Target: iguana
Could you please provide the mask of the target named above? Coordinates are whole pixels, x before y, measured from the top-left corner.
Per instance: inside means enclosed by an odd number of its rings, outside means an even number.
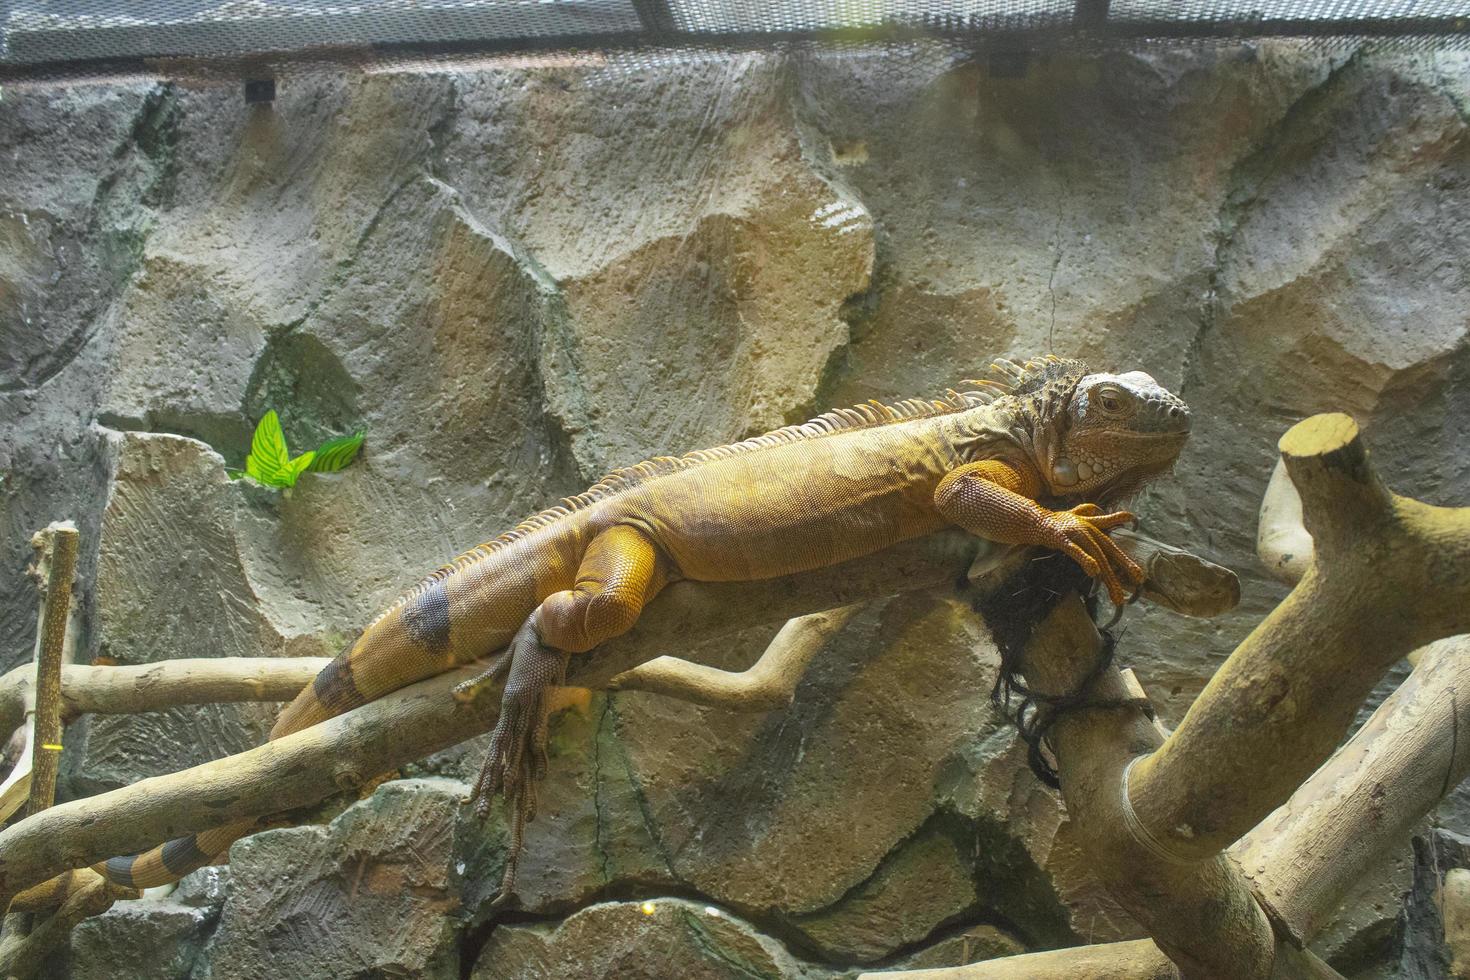
[[[858,405],[727,446],[656,459],[613,472],[582,494],[568,498],[438,569],[385,610],[281,714],[270,737],[282,737],[432,675],[504,650],[490,671],[455,692],[461,696],[488,679],[506,676],[500,715],[472,799],[481,818],[500,792],[511,806],[511,840],[501,898],[511,893],[525,823],[535,814],[535,783],[547,770],[547,694],[564,680],[569,655],[584,653],[632,628],[645,604],[673,580],[732,581],[774,577],[832,565],[953,524],[996,542],[1051,547],[1069,555],[1121,605],[1144,573],[1106,534],[1133,516],[1103,509],[1172,467],[1190,431],[1187,406],[1144,373],[1094,374],[1079,361],[1047,358],[993,364],[994,377],[934,399]],[[96,866],[113,881],[136,888],[162,884],[208,863],[256,825],[244,820]]]

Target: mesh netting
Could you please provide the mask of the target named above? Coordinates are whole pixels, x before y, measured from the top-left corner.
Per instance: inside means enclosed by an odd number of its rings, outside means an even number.
[[[784,42],[853,43],[937,41],[976,48],[1042,50],[1050,47],[1291,36],[1324,39],[1396,38],[1421,46],[1470,47],[1470,0],[1236,0],[1230,3],[1177,0],[574,0],[75,0],[0,0],[0,79],[152,69],[165,62],[177,73],[183,61],[202,69],[283,59],[314,63],[384,61],[411,55],[438,57],[554,49],[610,52],[636,50],[755,47]]]

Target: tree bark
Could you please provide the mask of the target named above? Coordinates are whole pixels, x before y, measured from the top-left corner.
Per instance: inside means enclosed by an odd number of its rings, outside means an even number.
[[[1283,802],[1331,754],[1346,733],[1360,704],[1388,667],[1417,646],[1470,629],[1470,509],[1438,508],[1389,494],[1371,470],[1355,424],[1344,414],[1310,417],[1287,432],[1280,444],[1283,459],[1301,498],[1304,522],[1314,541],[1314,561],[1295,590],[1247,638],[1216,673],[1165,745],[1136,765],[1129,787],[1141,823],[1169,852],[1184,860],[1210,861]]]
[[[202,657],[167,660],[148,664],[126,666],[62,664],[60,694],[65,718],[87,713],[123,714],[158,710],[176,705],[247,701],[290,701],[331,659],[314,657],[251,658],[247,657],[213,658]],[[23,665],[0,676],[0,731],[9,731],[21,723],[32,688],[32,667]]]
[[[1300,943],[1308,942],[1322,930],[1353,883],[1389,850],[1405,845],[1413,829],[1470,771],[1470,636],[1457,636],[1424,647],[1418,666],[1347,743],[1278,809],[1247,835],[1231,852],[1279,920]]]
[[[44,608],[38,640],[39,649],[35,664],[36,689],[32,744],[34,753],[29,796],[23,815],[37,813],[50,807],[54,800],[62,733],[60,677],[75,574],[79,535],[75,525],[69,521],[53,524],[37,535],[47,552],[47,579],[43,598]]]
[[[227,759],[135,783],[104,794],[66,803],[0,831],[0,908],[7,907],[16,894],[69,869],[148,848],[164,840],[249,817],[264,816],[315,803],[336,791],[355,788],[376,775],[489,730],[498,715],[500,684],[488,688],[473,702],[459,702],[449,693],[455,685],[481,672],[480,666],[468,665],[403,689],[346,714]],[[643,614],[633,632],[601,646],[594,655],[573,658],[567,685],[601,689],[615,676],[670,649],[683,650],[693,641],[895,593],[932,588],[961,580],[974,558],[975,541],[957,530],[930,535],[842,565],[778,579],[740,583],[675,582]]]

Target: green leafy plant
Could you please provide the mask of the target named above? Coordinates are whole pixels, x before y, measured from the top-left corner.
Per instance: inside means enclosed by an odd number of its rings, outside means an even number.
[[[243,471],[230,471],[233,478],[247,475],[263,485],[284,488],[293,487],[303,472],[330,472],[342,469],[354,460],[365,438],[363,431],[329,440],[316,449],[291,457],[277,413],[269,409],[259,421],[252,438],[251,448]]]

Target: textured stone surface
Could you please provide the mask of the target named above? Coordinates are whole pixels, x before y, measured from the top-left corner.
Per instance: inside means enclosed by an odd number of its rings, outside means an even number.
[[[960,966],[992,959],[1022,954],[1028,951],[1027,946],[1010,931],[994,925],[981,924],[966,927],[892,963],[893,968],[918,970]]]
[[[199,441],[172,435],[130,432],[111,435],[114,469],[102,526],[96,583],[98,655],[120,664],[142,664],[177,656],[254,656],[286,653],[284,636],[257,605],[255,589],[241,561],[234,529],[233,509],[243,487],[228,484],[220,457]],[[68,788],[74,792],[112,788],[155,773],[208,761],[254,746],[267,736],[274,712],[270,705],[210,705],[128,715],[96,715],[76,728],[66,760]],[[201,604],[200,595],[216,600]]]
[[[1388,970],[1399,942],[1399,921],[1405,896],[1413,889],[1414,861],[1412,850],[1406,847],[1389,852],[1344,898],[1328,926],[1314,942],[1314,948],[1335,968],[1349,976],[1361,978],[1392,974]]]
[[[1310,411],[1353,411],[1393,488],[1443,504],[1470,498],[1470,262],[1470,56],[1267,45],[1037,57],[1019,79],[941,54],[744,54],[634,63],[567,58],[343,77],[294,75],[268,109],[243,106],[235,86],[110,83],[7,91],[0,126],[0,596],[0,660],[28,657],[34,630],[34,592],[21,573],[33,529],[69,516],[83,527],[82,652],[128,662],[207,654],[331,653],[422,572],[618,464],[745,436],[833,404],[934,392],[981,372],[991,357],[1049,351],[1152,372],[1195,408],[1196,432],[1175,473],[1138,504],[1147,527],[1242,572],[1242,608],[1209,624],[1139,607],[1118,652],[1174,723],[1226,654],[1282,593],[1252,557],[1256,512],[1280,432]],[[833,641],[785,710],[742,717],[631,693],[593,699],[558,720],[541,815],[530,831],[514,925],[489,908],[503,859],[504,824],[468,822],[444,778],[398,784],[321,828],[274,832],[241,845],[220,926],[199,925],[183,899],[118,907],[72,948],[72,972],[91,977],[114,946],[138,975],[169,970],[224,977],[551,969],[594,938],[608,971],[650,969],[656,949],[695,975],[813,975],[862,963],[941,966],[1013,950],[1133,936],[1137,928],[1091,881],[1055,795],[1033,780],[1003,719],[986,704],[996,661],[984,633],[951,601],[923,598],[875,605]],[[98,722],[68,735],[65,791],[83,793],[254,744],[269,708],[199,708]],[[225,480],[264,409],[278,409],[293,449],[365,427],[363,459],[343,473],[306,477],[290,496]],[[1345,908],[1322,948],[1358,976],[1380,967],[1407,846]],[[468,779],[484,748],[480,739],[409,768],[409,775]],[[108,943],[109,930],[208,943],[191,962],[157,959],[162,942]],[[702,652],[735,669],[753,662],[771,633],[757,630]],[[1460,793],[1440,819],[1470,829]]]
[[[619,695],[616,708],[632,765],[674,871],[702,890],[739,904],[799,914],[827,906],[866,878],[893,846],[916,830],[933,810],[934,781],[946,762],[990,716],[986,657],[974,644],[983,635],[960,604],[934,600],[881,606],[848,626],[808,671],[790,707],[759,715],[740,715],[639,694]]]
[[[142,900],[118,903],[104,914],[81,922],[71,934],[66,967],[71,980],[109,980],[121,976],[146,977],[152,980],[190,980],[205,963],[201,953],[217,918],[217,910],[196,908],[169,901]]]
[[[1410,980],[1432,980],[1463,975],[1466,955],[1460,925],[1464,917],[1463,873],[1470,865],[1470,838],[1440,829],[1432,829],[1413,838],[1412,887],[1405,896],[1395,938],[1394,976]]]
[[[538,794],[538,813],[521,858],[518,908],[541,914],[560,912],[587,901],[615,883],[638,882],[641,889],[675,884],[650,833],[628,765],[626,750],[615,734],[612,698],[596,694],[586,708],[565,712],[554,725],[549,752],[554,770]],[[504,825],[495,818],[483,826],[469,820],[464,828],[465,904],[490,916],[487,904],[499,891],[504,858]],[[473,779],[489,740],[481,737],[456,761],[445,760],[445,768]]]
[[[927,938],[940,924],[960,918],[977,902],[972,864],[948,835],[924,832],[898,849],[870,879],[864,882],[833,909],[796,919],[805,936],[817,944],[825,959],[870,962]]]
[[[557,323],[542,346],[547,407],[566,434],[584,476],[683,446],[707,445],[779,425],[812,408],[828,361],[847,343],[847,326],[838,315],[848,297],[868,289],[875,233],[867,212],[806,159],[788,90],[790,65],[765,55],[746,54],[727,59],[699,59],[672,70],[620,73],[553,68],[524,78],[492,74],[462,80],[443,160],[444,179],[462,192],[470,210],[523,245],[555,287]],[[502,149],[513,144],[534,150],[508,156]],[[616,114],[592,108],[617,103]]]
[[[232,849],[230,889],[209,951],[210,977],[290,976],[305,978],[386,975],[445,978],[458,977],[458,952],[452,929],[459,904],[460,879],[455,866],[455,836],[463,790],[457,782],[441,780],[407,780],[388,783],[323,827],[311,826],[264,832],[241,842]]]
[[[595,904],[554,925],[519,925],[502,927],[492,934],[470,974],[473,980],[536,980],[547,977],[616,977],[631,980],[662,980],[669,977],[709,980],[756,977],[803,978],[831,975],[820,969],[808,972],[777,942],[723,909],[677,898],[654,897],[645,901]]]

